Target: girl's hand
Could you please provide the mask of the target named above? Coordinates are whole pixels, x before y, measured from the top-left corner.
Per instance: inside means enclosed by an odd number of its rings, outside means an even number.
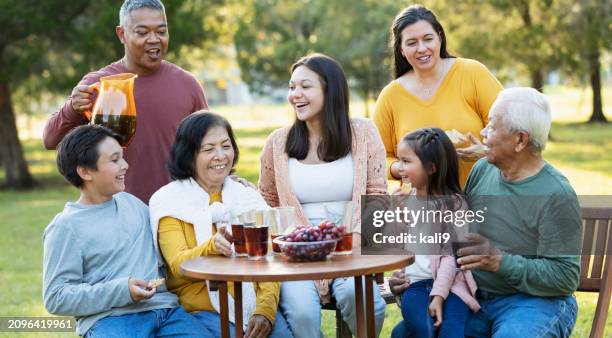
[[[230,234],[226,234],[226,228],[224,227],[220,227],[216,233],[214,237],[214,244],[218,252],[228,257],[232,255],[233,251],[231,247],[231,243],[230,242],[226,236]]]
[[[467,135],[469,139],[472,144],[468,147],[462,148],[457,149],[457,154],[461,159],[469,161],[475,161],[485,156],[486,156],[486,151],[487,147],[477,138],[469,132],[465,135]]]
[[[413,188],[409,178],[407,177],[402,177],[401,181],[402,181],[401,185],[391,194],[393,195],[412,195],[413,193]]]
[[[442,296],[436,295],[437,296],[433,296],[432,302],[431,300],[428,310],[429,314],[432,318],[435,318],[434,327],[438,327],[442,324],[443,318],[443,307],[444,299]]]
[[[403,268],[402,270],[398,270],[394,272],[392,276],[388,281],[390,291],[395,295],[396,303],[401,309],[401,296],[404,290],[408,288],[410,284],[409,280],[405,275]]]
[[[394,295],[399,296],[409,287],[410,283],[409,279],[407,279],[403,270],[396,270],[393,274],[389,281],[389,286],[390,290]]]
[[[411,195],[413,191],[403,188],[400,186],[393,191],[391,195]]]

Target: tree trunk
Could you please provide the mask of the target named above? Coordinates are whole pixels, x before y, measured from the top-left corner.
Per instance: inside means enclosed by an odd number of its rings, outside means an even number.
[[[603,112],[601,90],[601,85],[599,51],[595,45],[595,49],[589,58],[589,65],[590,81],[593,94],[593,98],[592,115],[588,122],[608,122]]]
[[[544,77],[543,73],[541,69],[535,69],[537,70],[532,70],[530,71],[531,81],[532,87],[540,92],[543,92],[544,78]]]
[[[5,172],[5,185],[10,188],[25,189],[34,187],[34,181],[29,171],[18,136],[17,128],[11,100],[11,94],[8,83],[0,82],[0,156]]]

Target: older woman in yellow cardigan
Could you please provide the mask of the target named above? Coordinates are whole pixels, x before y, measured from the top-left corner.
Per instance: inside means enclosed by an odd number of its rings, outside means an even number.
[[[203,323],[215,336],[220,337],[219,294],[210,290],[207,281],[196,281],[182,276],[180,266],[184,261],[200,256],[233,254],[228,237],[223,228],[217,230],[216,223],[228,219],[229,213],[269,207],[257,191],[234,181],[228,177],[238,160],[238,150],[232,129],[226,118],[207,112],[198,112],[187,117],[180,123],[172,149],[168,169],[173,181],[156,192],[150,200],[151,224],[155,240],[168,267],[167,285],[170,291],[177,294],[181,305]],[[248,319],[244,328],[248,337],[293,337],[281,312],[277,311],[280,289],[279,283],[245,283],[243,293],[244,316]],[[230,302],[230,322],[233,322],[233,284],[229,283]]]

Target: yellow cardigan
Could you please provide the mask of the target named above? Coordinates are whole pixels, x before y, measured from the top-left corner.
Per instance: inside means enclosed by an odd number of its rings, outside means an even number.
[[[397,160],[397,145],[406,134],[416,129],[428,127],[436,127],[446,130],[456,129],[463,133],[471,132],[475,136],[480,138],[480,132],[488,122],[488,115],[490,107],[503,87],[484,65],[474,60],[457,58],[432,99],[424,101],[413,95],[395,80],[390,83],[382,90],[377,100],[373,120],[379,131],[386,150],[387,158],[387,170],[388,178],[392,179],[388,168],[392,162]],[[459,159],[459,166],[460,184],[464,186],[468,175],[474,162]]]
[[[166,281],[169,290],[177,295],[180,303],[188,312],[205,311],[215,311],[209,299],[206,282],[183,277],[180,271],[180,264],[187,260],[201,256],[214,255],[218,254],[213,238],[198,246],[196,242],[193,225],[172,217],[165,217],[159,220],[158,235],[159,246],[168,268],[168,277]],[[274,325],[280,294],[280,283],[255,283],[256,301],[256,308],[253,314],[263,315]],[[211,194],[210,203],[221,200],[221,194]],[[233,295],[234,289],[233,283],[229,282],[228,287],[229,293]],[[213,237],[216,232],[216,228],[213,224]]]

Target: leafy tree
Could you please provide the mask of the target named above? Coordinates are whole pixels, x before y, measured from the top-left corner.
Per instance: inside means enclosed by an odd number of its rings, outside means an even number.
[[[366,101],[376,96],[378,92],[389,79],[390,72],[387,43],[389,27],[399,8],[395,2],[385,0],[381,1],[367,0],[358,1],[342,0],[331,1],[321,0],[312,0],[301,2],[291,2],[272,0],[252,0],[246,5],[250,7],[239,20],[235,36],[235,42],[238,53],[238,60],[244,79],[255,92],[265,92],[272,87],[286,84],[289,77],[288,67],[298,58],[310,52],[319,52],[327,54],[340,62],[351,82],[351,87],[356,88],[361,97]]]
[[[604,0],[583,0],[566,4],[571,10],[571,17],[567,25],[564,43],[571,47],[570,52],[565,61],[567,73],[588,74],[589,80],[593,94],[592,114],[588,122],[607,122],[603,110],[601,90],[601,55],[603,50],[612,50],[612,41],[610,37],[612,33],[612,3]]]
[[[516,75],[524,72],[529,75],[532,87],[542,90],[544,77],[549,71],[559,70],[571,77],[583,78],[587,73],[593,90],[593,114],[590,121],[605,121],[602,108],[601,97],[600,59],[602,50],[611,50],[610,42],[612,13],[612,2],[603,0],[492,0],[485,2],[467,0],[450,3],[446,0],[433,0],[431,6],[435,9],[446,28],[450,47],[465,56],[476,58],[496,70],[500,79],[516,78]]]
[[[51,47],[51,39],[62,39],[62,26],[85,10],[87,1],[76,1],[69,3],[53,0],[43,2],[33,1],[9,1],[5,0],[0,2],[0,21],[4,23],[5,30],[0,37],[0,156],[6,175],[6,183],[9,187],[26,188],[33,186],[34,182],[28,169],[18,137],[11,94],[11,90],[34,74],[43,74],[45,63],[39,61],[40,56]]]
[[[5,29],[0,36],[0,155],[6,175],[6,185],[15,188],[26,188],[34,186],[34,181],[28,169],[18,137],[12,99],[12,94],[18,89],[24,90],[33,98],[42,91],[68,94],[70,90],[86,72],[99,68],[123,56],[123,47],[115,35],[114,29],[118,22],[118,14],[122,1],[100,0],[96,1],[78,0],[71,1],[57,0],[34,1],[30,0],[0,0],[0,21]],[[165,0],[171,38],[171,50],[178,51],[182,45],[191,45],[213,40],[219,37],[221,15],[214,9],[223,6],[223,0]],[[177,54],[170,54],[169,59],[177,59]]]
[[[568,15],[568,9],[564,9],[552,0],[492,0],[484,2],[472,0],[465,0],[451,4],[444,0],[434,1],[433,6],[440,15],[440,19],[447,29],[450,47],[465,56],[475,58],[500,72],[503,78],[514,78],[520,72],[528,74],[532,87],[541,91],[547,73],[560,65],[562,57],[557,48],[559,38],[558,23]]]
[[[337,14],[334,20],[329,20],[330,26],[326,28],[331,34],[325,34],[327,46],[340,48],[339,58],[347,71],[348,76],[354,79],[354,87],[365,102],[366,116],[369,115],[368,102],[378,96],[379,92],[391,79],[391,59],[392,53],[389,47],[390,26],[394,18],[402,8],[394,1],[382,1],[364,0],[359,2],[347,1],[337,1]]]

